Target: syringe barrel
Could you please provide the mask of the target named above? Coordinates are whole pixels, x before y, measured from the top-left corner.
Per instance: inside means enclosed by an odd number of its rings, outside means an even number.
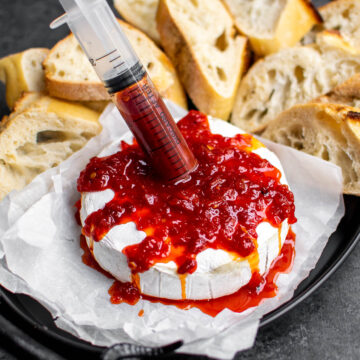
[[[116,78],[110,83],[105,83],[109,91],[112,95],[113,100],[135,137],[138,143],[149,157],[155,170],[163,179],[176,182],[181,180],[185,180],[188,176],[197,166],[197,162],[193,154],[156,89],[147,74],[143,72],[142,78],[138,80],[130,86],[123,86],[124,82],[122,78]],[[137,78],[141,76],[141,64],[130,71],[129,77]]]
[[[98,75],[101,80],[105,81],[118,75],[138,63],[139,59],[121,28],[111,9],[105,0],[59,0],[67,13],[67,22],[71,30],[79,42],[82,48],[85,52]]]
[[[139,144],[150,159],[156,172],[166,180],[182,181],[197,167],[197,162],[155,87],[152,83],[139,59],[122,30],[110,7],[105,0],[59,0],[66,11],[66,21],[88,57],[99,77],[103,82],[120,112],[124,118]]]

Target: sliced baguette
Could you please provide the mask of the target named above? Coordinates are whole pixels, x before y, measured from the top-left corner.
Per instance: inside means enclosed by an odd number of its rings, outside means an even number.
[[[297,105],[282,113],[273,121],[268,126],[262,136],[276,142],[289,146],[333,163],[341,167],[343,175],[343,191],[348,194],[360,195],[360,109],[356,108],[333,104],[325,104],[315,103],[313,104],[307,104]]]
[[[346,51],[346,47],[335,47],[327,38],[333,34],[321,34],[321,41],[322,45],[316,44],[309,46],[300,46],[284,49],[257,62],[250,70],[241,82],[237,95],[231,121],[236,125],[247,131],[259,133],[265,129],[268,123],[283,111],[296,104],[305,103],[332,90],[332,89],[360,71],[360,55]]]
[[[55,166],[79,149],[83,147],[88,140],[100,132],[101,126],[98,121],[99,113],[80,105],[58,100],[36,93],[31,93],[26,95],[18,101],[15,107],[16,111],[11,114],[0,123],[0,196],[6,195],[9,191],[22,188],[32,180],[35,176],[48,169]]]
[[[109,95],[92,67],[77,41],[73,35],[70,35],[59,42],[50,52],[44,63],[46,76],[46,84],[50,95],[68,100],[77,101],[97,101],[110,100]],[[186,96],[181,85],[174,68],[167,56],[144,34],[140,31],[125,23],[120,21],[122,27],[124,31],[142,62],[147,69],[152,80],[162,96],[166,97],[182,107],[187,108],[187,103]]]
[[[323,52],[329,49],[337,48],[343,50],[343,51],[353,55],[360,54],[360,48],[356,48],[347,41],[342,36],[338,31],[334,30],[324,30],[319,32],[315,36],[315,42],[317,45]]]
[[[20,98],[23,92],[34,91],[40,92],[45,90],[45,79],[42,64],[48,54],[49,50],[44,48],[33,48],[22,52],[5,57],[0,60],[0,80],[6,84],[6,100],[10,109],[12,109],[17,100]]]
[[[255,53],[259,56],[264,56],[278,51],[283,48],[295,45],[313,26],[322,22],[321,17],[310,1],[306,0],[277,0],[273,1],[255,0],[223,0],[235,18],[235,22],[238,29],[241,33],[249,37],[250,43]]]
[[[153,40],[158,44],[160,44],[160,39],[159,34],[156,27],[156,14],[159,0],[114,0],[114,6],[121,16],[129,23],[133,25],[141,30],[145,33]]]
[[[323,28],[330,30],[334,30],[338,31],[345,40],[352,46],[360,50],[360,0],[336,0],[329,3],[319,9],[320,13],[324,20]]]
[[[356,74],[349,79],[343,83],[335,87],[332,91],[313,100],[310,102],[315,102],[340,104],[360,108],[360,74]]]
[[[240,78],[247,65],[248,54],[246,38],[236,34],[233,20],[224,6],[219,0],[208,1],[204,0],[160,0],[157,15],[157,22],[162,45],[174,64],[189,96],[198,109],[210,115],[224,119],[228,118],[231,111]]]

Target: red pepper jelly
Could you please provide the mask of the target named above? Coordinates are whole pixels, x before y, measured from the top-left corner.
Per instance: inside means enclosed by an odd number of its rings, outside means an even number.
[[[83,234],[95,241],[99,241],[116,225],[135,222],[137,230],[145,232],[147,236],[141,243],[125,247],[123,251],[134,276],[149,269],[156,263],[174,261],[177,265],[179,275],[193,273],[197,268],[196,255],[208,248],[225,250],[240,258],[257,258],[257,226],[264,221],[279,229],[283,221],[287,219],[289,224],[296,222],[293,195],[288,186],[280,183],[281,172],[252,151],[262,145],[254,138],[247,134],[240,134],[230,138],[211,133],[207,117],[199,112],[192,111],[177,124],[181,132],[198,161],[198,166],[185,181],[177,183],[166,183],[156,176],[148,159],[136,141],[131,144],[121,143],[121,151],[108,157],[92,159],[78,179],[78,192],[93,192],[113,189],[115,197],[101,209],[89,215],[83,225]],[[258,271],[256,261],[252,269],[253,274]]]

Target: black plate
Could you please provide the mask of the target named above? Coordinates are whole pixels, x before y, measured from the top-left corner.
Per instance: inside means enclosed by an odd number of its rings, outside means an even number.
[[[335,272],[354,248],[360,239],[360,224],[356,215],[360,213],[360,198],[352,196],[345,196],[345,204],[346,210],[345,215],[334,234],[330,238],[315,268],[310,274],[310,276],[301,283],[297,289],[292,299],[277,309],[266,315],[261,322],[261,326],[267,325],[294,307],[306,298],[314,291]],[[31,328],[31,332],[34,337],[41,339],[41,342],[58,349],[63,345],[67,347],[71,352],[83,355],[87,355],[88,358],[98,358],[100,354],[104,349],[100,347],[93,346],[57,328],[49,312],[37,302],[26,295],[12,294],[0,287],[0,293],[9,308],[14,312],[26,326]],[[46,340],[44,343],[44,336]]]
[[[93,346],[61,330],[56,327],[50,313],[36,301],[26,295],[12,294],[0,286],[0,297],[3,302],[1,305],[2,314],[5,314],[22,329],[31,334],[32,338],[49,347],[54,349],[65,356],[73,358],[82,357],[89,359],[98,359],[104,348]],[[354,248],[360,239],[360,224],[356,215],[360,213],[360,198],[352,196],[345,196],[346,213],[337,230],[330,238],[314,270],[310,273],[309,277],[302,282],[297,289],[292,299],[277,309],[266,315],[261,322],[262,327],[267,325],[287,312],[297,305],[311,294],[335,272]],[[314,3],[318,6],[322,5],[328,1],[324,0],[315,0]],[[180,359],[185,357],[179,355],[175,357]],[[186,358],[197,358],[194,356],[186,356]],[[47,359],[46,354],[42,358]],[[171,359],[175,358],[172,354]]]

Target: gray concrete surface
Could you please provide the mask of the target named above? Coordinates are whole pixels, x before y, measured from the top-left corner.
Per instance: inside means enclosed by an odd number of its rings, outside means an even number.
[[[358,246],[342,266],[319,290],[298,306],[266,328],[260,330],[254,347],[250,350],[237,355],[236,359],[246,360],[261,359],[291,360],[316,359],[344,359],[355,360],[360,359],[360,314],[359,310],[360,302],[360,246]],[[59,39],[69,32],[65,27],[52,32],[48,28],[48,22],[62,12],[57,0],[0,0],[0,57],[31,47],[51,47]],[[4,99],[4,88],[0,86],[0,114],[4,114],[6,110]],[[14,359],[9,354],[1,350],[1,338],[0,341],[0,360]]]

